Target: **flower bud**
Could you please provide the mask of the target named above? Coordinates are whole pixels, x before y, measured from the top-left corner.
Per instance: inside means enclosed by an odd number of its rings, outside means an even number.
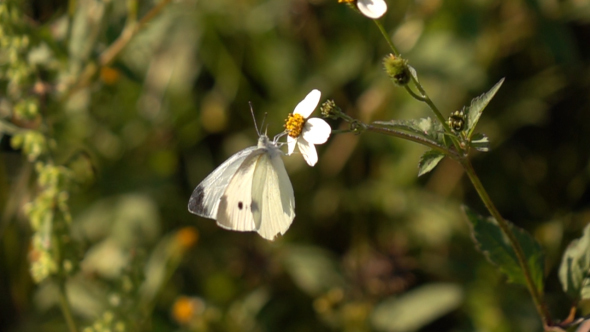
[[[453,131],[458,132],[462,131],[464,129],[465,125],[465,116],[463,110],[459,111],[456,111],[452,113],[449,117],[447,122]]]
[[[326,100],[320,107],[320,111],[323,117],[328,118],[337,119],[342,112],[342,110],[337,106],[333,100]]]
[[[404,86],[409,82],[410,78],[410,73],[407,66],[407,60],[397,56],[390,54],[383,59],[383,63],[385,71],[395,84],[399,86]]]

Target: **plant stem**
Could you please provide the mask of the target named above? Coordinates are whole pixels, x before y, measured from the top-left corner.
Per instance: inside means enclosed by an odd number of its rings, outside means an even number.
[[[60,276],[60,280],[58,281],[59,287],[59,299],[61,310],[63,314],[67,324],[69,332],[77,332],[78,330],[73,318],[71,310],[69,303],[67,299],[67,295],[65,286],[65,282]]]
[[[383,26],[380,21],[377,20],[373,20],[377,26],[379,30],[387,42],[389,46],[392,50],[393,54],[397,57],[401,56],[400,55],[399,51],[397,49],[391,40],[391,39],[388,34],[385,30]]]
[[[525,277],[527,287],[533,299],[537,312],[541,317],[546,330],[552,324],[550,314],[542,296],[536,286],[532,278],[531,273],[521,246],[511,229],[509,224],[501,215],[495,206],[480,180],[479,179],[469,159],[467,158],[461,158],[459,160],[469,177],[473,185],[481,199],[492,216],[497,222],[500,228],[509,241],[516,255],[517,259]]]
[[[457,151],[461,151],[459,141],[453,133],[451,129],[447,124],[445,119],[440,111],[432,101],[416,77],[412,74],[410,76],[412,81],[421,94],[421,96],[416,95],[406,84],[406,89],[410,95],[418,101],[426,103],[435,115],[438,120],[442,125],[444,129],[449,135]],[[377,26],[382,35],[387,42],[393,53],[397,57],[401,56],[398,50],[393,43],[380,21],[376,20],[373,20]]]
[[[111,64],[112,62],[130,41],[133,36],[138,32],[157,15],[161,12],[161,10],[172,0],[162,0],[153,8],[136,24],[127,25],[121,34],[99,57],[99,65],[103,66]],[[133,20],[127,21],[133,23]]]
[[[106,66],[110,65],[138,32],[142,29],[155,17],[156,17],[171,0],[162,0],[145,15],[137,24],[133,18],[133,13],[130,13],[130,16],[127,21],[128,25],[127,24],[119,36],[99,57],[97,63],[93,62],[87,64],[76,83],[65,93],[63,99],[66,99],[75,92],[87,86],[91,80],[97,73],[100,67]]]
[[[454,145],[458,152],[451,156],[460,162],[468,175],[472,183],[486,207],[492,216],[497,222],[501,230],[508,239],[516,255],[517,259],[525,277],[527,287],[533,299],[537,311],[542,319],[546,331],[552,324],[550,314],[541,294],[535,285],[523,251],[519,243],[511,229],[509,224],[500,214],[477,176],[465,150],[461,148],[459,138],[454,134],[440,111],[432,101],[414,74],[410,75],[412,81],[420,93],[420,96],[416,95],[406,84],[406,89],[413,98],[428,105],[451,138]],[[399,52],[393,43],[382,25],[379,21],[373,20],[392,50],[395,56],[399,56]],[[376,131],[411,140],[434,148],[425,142],[396,133],[391,133],[389,129],[385,128],[380,128]],[[465,155],[458,157],[462,151]]]

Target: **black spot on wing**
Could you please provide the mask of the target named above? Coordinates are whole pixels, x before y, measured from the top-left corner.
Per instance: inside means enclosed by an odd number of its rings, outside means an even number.
[[[204,205],[204,196],[205,198],[203,187],[201,186],[197,186],[193,192],[189,200],[188,209],[191,213],[198,214],[208,214],[207,208]]]
[[[253,201],[251,203],[251,210],[253,213],[259,210],[259,207],[257,202]]]
[[[239,210],[242,210],[243,208],[243,202],[239,201],[241,202],[238,202],[238,206]]]

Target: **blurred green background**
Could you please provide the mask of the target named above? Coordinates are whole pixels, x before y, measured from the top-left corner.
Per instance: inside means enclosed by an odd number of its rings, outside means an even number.
[[[70,189],[71,231],[77,250],[68,254],[76,267],[66,282],[73,314],[79,327],[105,328],[114,320],[133,319],[144,295],[148,298],[148,323],[137,325],[152,331],[537,331],[543,330],[526,288],[509,284],[476,250],[460,207],[463,202],[483,214],[487,212],[458,164],[445,159],[432,173],[417,179],[417,163],[425,147],[373,133],[333,135],[325,145],[318,147],[319,163],[310,169],[299,154],[284,159],[296,195],[296,217],[286,236],[269,243],[254,233],[228,232],[186,210],[193,187],[232,154],[257,142],[248,104],[251,100],[258,122],[267,114],[269,136],[280,132],[287,115],[314,87],[322,91],[322,100],[333,99],[347,114],[365,121],[430,117],[429,110],[391,83],[380,65],[389,48],[373,22],[334,0],[182,0],[170,2],[133,39],[110,66],[99,68],[88,84],[68,95],[62,92],[118,38],[129,19],[130,6],[137,5],[137,19],[145,16],[159,1],[11,1],[23,16],[19,34],[30,36],[30,46],[20,54],[35,68],[29,79],[20,83],[21,96],[38,96],[41,123],[15,121],[7,76],[3,76],[0,117],[13,124],[38,128],[51,139],[53,162],[84,173],[85,182]],[[492,152],[472,154],[475,168],[503,216],[534,234],[546,252],[546,297],[555,319],[565,319],[571,302],[562,292],[556,273],[564,249],[590,220],[590,0],[484,0],[470,1],[387,1],[389,9],[382,22],[403,55],[417,71],[421,82],[445,116],[458,109],[505,77],[506,81],[484,113],[478,130],[490,136]],[[54,281],[35,284],[29,275],[31,228],[22,208],[38,191],[33,163],[10,145],[11,134],[5,133],[0,142],[0,331],[66,331]],[[185,244],[178,259],[173,252],[175,243]],[[346,124],[330,121],[334,129],[347,129]],[[8,54],[2,53],[0,65],[6,66]]]

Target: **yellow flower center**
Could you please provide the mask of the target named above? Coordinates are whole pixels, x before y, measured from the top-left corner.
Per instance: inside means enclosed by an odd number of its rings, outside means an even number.
[[[351,3],[355,1],[356,0],[338,0],[338,3]]]
[[[303,116],[299,114],[294,114],[290,113],[286,121],[284,126],[289,136],[296,138],[300,136],[302,131],[305,120]]]

